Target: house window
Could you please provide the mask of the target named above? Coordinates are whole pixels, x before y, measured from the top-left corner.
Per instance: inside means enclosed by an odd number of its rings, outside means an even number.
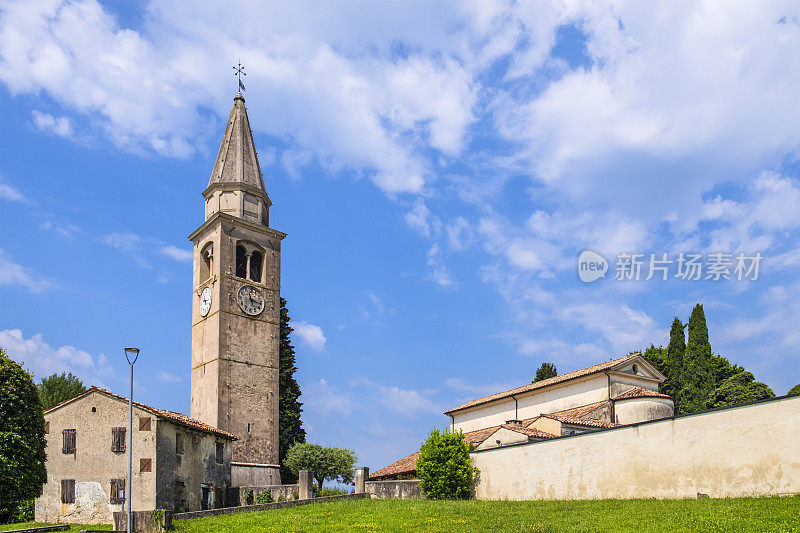
[[[220,442],[216,442],[216,463],[219,464],[223,464],[224,460],[224,443]]]
[[[257,251],[253,251],[250,258],[249,279],[256,282],[261,282],[261,275],[263,259],[261,252]]]
[[[151,472],[152,470],[152,462],[151,458],[141,458],[140,461],[140,473],[145,472]]]
[[[181,433],[176,433],[176,448],[175,450],[177,455],[182,455],[184,452],[184,435]]]
[[[110,500],[110,504],[122,504],[125,500],[125,488],[126,480],[121,478],[117,479],[111,479]]]
[[[62,479],[61,482],[61,503],[68,504],[75,503],[75,479]]]
[[[139,420],[139,431],[151,431],[151,418],[149,417],[140,417]]]
[[[632,367],[632,370],[634,374],[637,374],[638,372],[638,367],[635,363]]]
[[[124,452],[126,449],[126,445],[125,441],[126,435],[126,428],[122,427],[113,427],[112,430],[112,452]]]
[[[62,431],[63,442],[62,449],[62,454],[74,454],[76,451],[76,429],[66,429]]]

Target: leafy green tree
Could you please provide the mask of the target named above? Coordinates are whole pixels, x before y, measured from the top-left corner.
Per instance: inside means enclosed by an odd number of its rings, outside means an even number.
[[[461,431],[457,433],[441,432],[437,429],[433,429],[426,440],[422,443],[416,465],[417,474],[422,489],[429,499],[467,499],[470,495],[474,480],[478,470],[471,465],[470,448],[467,444]]]
[[[684,331],[685,326],[678,317],[674,317],[670,330],[670,336],[664,359],[663,372],[667,378],[660,388],[660,392],[673,396],[677,409],[681,402],[680,395],[683,383],[683,371],[686,348],[686,341]]]
[[[23,507],[32,499],[42,494],[42,485],[46,482],[44,424],[41,402],[31,375],[17,363],[8,357],[5,351],[0,348],[0,523],[8,522],[16,519]]]
[[[290,448],[287,454],[286,463],[294,475],[298,475],[299,471],[307,469],[313,471],[313,476],[318,485],[318,490],[322,491],[324,479],[344,483],[351,483],[354,478],[357,456],[353,450],[335,447],[325,447],[310,443],[297,443]]]
[[[800,383],[789,390],[787,394],[788,396],[799,395],[800,395]]]
[[[548,362],[544,362],[537,370],[535,378],[533,381],[534,383],[550,378],[557,376],[557,371],[556,366],[552,363]]]
[[[304,443],[306,439],[306,433],[302,426],[301,416],[302,410],[302,403],[298,400],[302,393],[295,377],[296,370],[294,348],[291,342],[290,334],[294,330],[290,325],[290,319],[285,299],[281,298],[280,325],[279,374],[279,460],[281,467],[281,478],[283,483],[297,483],[297,477],[285,463],[288,451],[295,443]]]
[[[664,360],[666,356],[666,349],[661,346],[657,347],[652,344],[649,347],[642,351],[634,351],[629,353],[628,355],[639,354],[649,363],[656,367],[661,373],[666,373]]]
[[[755,381],[755,376],[751,373],[743,370],[727,378],[717,386],[710,400],[709,407],[720,407],[748,403],[763,399],[776,397],[774,393],[765,383]]]
[[[714,377],[712,371],[712,355],[705,315],[702,304],[698,304],[693,308],[688,325],[688,340],[684,360],[682,379],[682,384],[679,395],[681,400],[677,412],[682,413],[690,413],[704,410],[708,408],[710,398],[714,390]]]
[[[38,386],[38,393],[41,400],[43,409],[46,410],[56,405],[85,392],[86,388],[78,377],[71,373],[67,374],[64,373],[60,374],[54,374],[42,379]]]

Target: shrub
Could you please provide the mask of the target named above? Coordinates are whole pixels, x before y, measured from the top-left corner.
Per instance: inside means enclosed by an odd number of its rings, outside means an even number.
[[[348,494],[350,493],[346,491],[338,488],[324,488],[317,491],[316,497],[338,496]]]
[[[278,502],[282,502],[286,501],[286,498],[281,494],[280,496],[279,494]]]
[[[253,505],[254,503],[254,494],[252,489],[247,489],[245,492],[245,505]]]
[[[271,496],[271,491],[267,490],[258,494],[257,501],[258,504],[262,504],[273,503],[274,501],[272,497]]]
[[[478,472],[477,468],[472,467],[469,453],[470,448],[467,444],[461,431],[457,433],[444,432],[434,429],[422,444],[416,467],[421,487],[429,499],[467,499],[470,495],[474,478]]]

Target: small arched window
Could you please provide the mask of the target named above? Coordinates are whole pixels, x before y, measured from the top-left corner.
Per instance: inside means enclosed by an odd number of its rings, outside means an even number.
[[[200,272],[200,281],[202,282],[209,279],[211,277],[212,265],[212,251],[213,249],[211,243],[203,249],[201,253]]]
[[[256,282],[261,282],[261,277],[263,258],[261,252],[257,251],[253,251],[250,260],[250,273],[249,279]]]
[[[638,373],[638,367],[635,363],[632,367],[633,373],[636,374]]]
[[[247,254],[245,248],[237,245],[236,250],[236,276],[242,278],[247,278]]]

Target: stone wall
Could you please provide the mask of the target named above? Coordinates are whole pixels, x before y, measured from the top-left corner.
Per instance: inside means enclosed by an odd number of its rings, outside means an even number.
[[[286,484],[282,485],[274,485],[263,487],[234,487],[229,490],[229,499],[226,506],[230,507],[246,505],[246,495],[248,490],[252,490],[254,503],[257,501],[258,495],[265,491],[269,490],[274,501],[278,501],[281,496],[287,501],[294,500],[299,498],[299,486],[296,484]]]
[[[122,504],[111,503],[111,479],[128,479],[128,451],[112,451],[112,427],[128,427],[128,404],[95,391],[44,414],[50,432],[46,433],[47,479],[41,496],[35,500],[35,521],[54,523],[69,522],[89,524],[109,524],[112,520],[113,512],[122,510]],[[156,442],[155,417],[149,412],[134,406],[133,413],[134,426],[133,439],[133,510],[148,510],[156,507],[156,469],[146,472],[139,472],[140,459],[147,458],[156,464]],[[66,429],[76,429],[76,453],[62,454],[62,431]],[[61,503],[61,481],[65,479],[75,480],[75,503]],[[139,417],[151,417],[152,431],[139,431]],[[128,438],[126,430],[125,446]]]
[[[387,498],[408,499],[423,498],[424,496],[420,487],[420,480],[415,479],[409,480],[396,480],[374,481],[367,481],[365,484],[366,494],[373,498]]]
[[[349,494],[343,495],[282,502],[278,502],[267,504],[261,504],[246,506],[217,509],[176,514],[172,515],[172,520],[179,520],[192,519],[213,516],[243,513],[243,512],[260,511],[284,508],[297,506],[343,500],[358,499],[365,498],[365,494]]]
[[[675,498],[756,496],[800,493],[800,399],[800,395],[616,428],[602,431],[472,452],[473,463],[480,471],[476,492],[476,498],[493,500]]]

